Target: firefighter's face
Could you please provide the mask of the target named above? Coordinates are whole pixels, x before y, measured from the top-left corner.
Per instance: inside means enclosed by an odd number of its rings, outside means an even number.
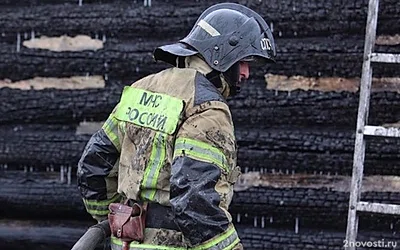
[[[224,78],[231,88],[230,96],[231,95],[232,96],[240,92],[241,85],[244,84],[249,77],[249,62],[243,60],[238,62],[237,62],[233,65],[225,72],[223,74]]]
[[[239,64],[239,83],[243,81],[243,80],[247,80],[249,77],[249,63],[245,61],[240,61]]]
[[[240,88],[240,85],[244,84],[249,77],[249,63],[245,61],[240,61],[239,64],[239,78],[237,83],[237,87]]]

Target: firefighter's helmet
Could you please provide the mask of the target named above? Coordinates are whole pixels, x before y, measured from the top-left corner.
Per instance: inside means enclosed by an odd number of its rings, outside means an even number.
[[[274,62],[276,53],[274,39],[270,29],[264,19],[258,14],[252,10],[240,4],[228,3],[223,3],[212,6],[203,12],[188,35],[177,43],[168,45],[161,46],[154,51],[154,58],[171,64],[176,65],[177,57],[185,57],[197,54],[200,54],[207,64],[216,71],[223,73],[227,73],[231,68],[241,60],[252,61],[253,60],[264,63],[270,61]]]

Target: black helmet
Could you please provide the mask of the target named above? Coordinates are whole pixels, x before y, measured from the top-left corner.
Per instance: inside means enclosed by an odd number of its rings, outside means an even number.
[[[212,6],[202,13],[190,33],[186,37],[175,44],[161,46],[154,51],[154,58],[171,64],[176,65],[177,57],[185,57],[197,54],[200,54],[210,67],[219,72],[225,73],[235,64],[242,60],[254,60],[266,62],[270,61],[274,62],[276,53],[274,40],[271,32],[265,20],[258,14],[252,10],[242,5],[231,3],[223,3]],[[228,82],[234,88],[236,84],[232,84]]]

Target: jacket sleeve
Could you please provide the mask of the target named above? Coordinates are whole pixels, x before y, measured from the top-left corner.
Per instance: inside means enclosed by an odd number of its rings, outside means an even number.
[[[118,135],[118,121],[111,114],[101,129],[92,136],[85,148],[78,165],[77,177],[78,181],[78,186],[84,202],[86,209],[96,220],[101,221],[107,218],[108,212],[108,205],[113,202],[119,202],[121,198],[117,191],[117,173],[120,150],[120,147]]]
[[[231,222],[231,216],[227,210],[230,203],[233,191],[232,185],[238,177],[232,179],[232,173],[237,172],[236,165],[236,145],[231,117],[228,107],[222,102],[211,101],[196,107],[194,112],[183,124],[178,131],[175,143],[174,156],[171,173],[171,180],[170,201],[175,218],[175,222],[183,233],[186,240],[190,242],[190,246],[203,249],[231,249],[240,242],[238,236]]]

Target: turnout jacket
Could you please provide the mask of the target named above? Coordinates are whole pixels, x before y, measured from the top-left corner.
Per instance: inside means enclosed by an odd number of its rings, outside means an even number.
[[[144,78],[124,88],[121,99],[100,130],[91,137],[78,164],[78,184],[87,211],[98,221],[105,219],[109,211],[107,206],[113,202],[123,202],[128,200],[149,202],[144,243],[132,242],[129,249],[242,249],[228,209],[233,195],[233,185],[236,181],[240,172],[236,164],[236,143],[230,110],[221,92],[203,75],[210,70],[207,64],[196,56],[186,59],[186,68],[170,68]],[[122,242],[116,238],[111,239],[113,249],[121,249]]]

